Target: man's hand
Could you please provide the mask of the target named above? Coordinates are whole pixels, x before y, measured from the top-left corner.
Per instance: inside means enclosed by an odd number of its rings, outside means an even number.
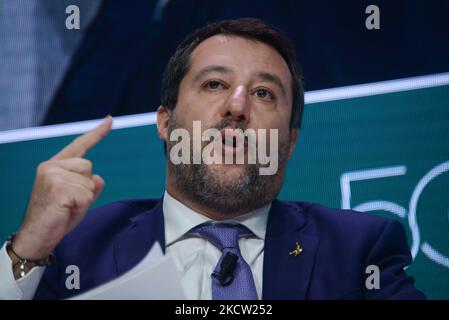
[[[23,258],[37,260],[47,257],[64,236],[76,227],[84,217],[90,206],[97,198],[103,189],[105,182],[100,176],[92,174],[92,163],[82,157],[105,136],[109,133],[112,125],[112,119],[109,115],[103,123],[91,131],[77,138],[52,158],[42,163],[38,166],[31,198],[24,221],[14,241],[14,251]]]

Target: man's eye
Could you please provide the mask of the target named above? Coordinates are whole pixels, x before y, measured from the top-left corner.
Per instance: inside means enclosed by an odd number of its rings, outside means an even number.
[[[216,81],[212,80],[212,81],[207,82],[205,86],[208,89],[215,90],[220,88],[224,86],[218,81]]]
[[[266,100],[272,100],[274,99],[274,95],[268,90],[266,89],[260,88],[256,90],[255,93],[257,97]]]

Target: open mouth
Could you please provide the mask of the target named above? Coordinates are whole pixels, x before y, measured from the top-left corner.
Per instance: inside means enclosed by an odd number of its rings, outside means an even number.
[[[232,148],[236,148],[237,144],[237,138],[235,136],[229,137],[225,135],[225,136],[222,137],[222,143],[227,146]]]
[[[238,153],[243,154],[246,144],[245,137],[241,131],[242,130],[228,129],[230,128],[221,130],[222,144],[222,152],[223,158],[227,154],[232,154],[234,158]]]
[[[222,142],[225,145],[230,147],[237,148],[246,144],[245,137],[241,130],[237,129],[228,129],[230,128],[221,130]]]

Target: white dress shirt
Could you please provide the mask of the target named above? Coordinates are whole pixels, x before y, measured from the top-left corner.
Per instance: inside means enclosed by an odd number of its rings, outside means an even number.
[[[194,227],[200,224],[212,220],[205,216],[194,211],[175,199],[165,192],[163,206],[165,225],[166,253],[174,256],[178,269],[182,275],[182,282],[186,295],[188,299],[212,299],[211,280],[211,275],[221,255],[221,251],[211,243],[205,239],[196,237],[184,237],[185,233]],[[268,215],[271,204],[231,220],[221,221],[219,222],[237,222],[243,225],[255,234],[255,238],[240,238],[239,243],[241,254],[252,270],[252,271],[259,300],[262,296],[262,283],[263,267],[264,245]]]
[[[211,220],[205,216],[189,208],[165,192],[163,202],[163,209],[165,228],[166,254],[173,255],[177,268],[182,276],[182,283],[187,299],[212,299],[211,275],[221,255],[221,251],[206,239],[185,235],[189,230],[198,225]],[[252,270],[256,289],[260,300],[262,296],[262,287],[264,244],[269,211],[272,204],[263,207],[233,219],[219,222],[236,222],[243,225],[253,232],[254,238],[240,238],[239,243],[241,254]],[[15,280],[11,266],[11,261],[6,251],[6,244],[0,251],[0,299],[32,299],[37,288],[45,268],[41,267],[35,267],[23,278]]]
[[[17,300],[28,300],[32,299],[37,288],[44,271],[45,267],[34,267],[22,278],[15,280],[12,268],[12,262],[6,250],[6,242],[0,252],[0,299]]]

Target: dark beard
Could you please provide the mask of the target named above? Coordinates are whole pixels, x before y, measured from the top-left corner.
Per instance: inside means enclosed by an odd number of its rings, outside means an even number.
[[[239,177],[227,178],[227,176],[216,172],[210,166],[203,163],[199,164],[182,164],[175,165],[168,159],[169,174],[169,178],[178,191],[193,201],[211,210],[227,215],[243,214],[266,205],[272,202],[280,191],[283,182],[288,155],[290,141],[280,141],[279,146],[279,162],[278,171],[273,175],[260,175],[259,170],[262,166],[258,163],[254,164],[243,164],[245,169],[240,173]],[[230,127],[234,124],[233,128],[238,128],[245,130],[241,124],[228,120],[224,120],[223,122],[214,127],[219,130],[223,128]],[[182,128],[174,119],[170,119],[169,130],[169,137],[173,129]],[[171,147],[178,142],[169,140],[167,153],[169,156]],[[193,153],[191,142],[191,156]]]

